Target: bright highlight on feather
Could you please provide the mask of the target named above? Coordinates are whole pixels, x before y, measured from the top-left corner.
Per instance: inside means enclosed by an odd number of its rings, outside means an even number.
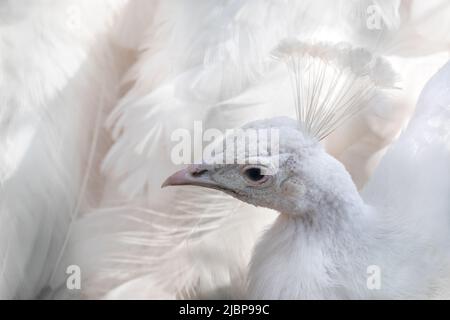
[[[294,101],[298,120],[302,123],[303,127],[312,135],[322,140],[335,130],[348,119],[364,108],[379,90],[395,88],[395,84],[397,77],[389,62],[382,58],[375,56],[363,48],[353,48],[347,43],[332,44],[328,43],[312,43],[304,42],[294,39],[289,39],[282,42],[273,52],[273,57],[285,63],[289,70],[294,91]]]

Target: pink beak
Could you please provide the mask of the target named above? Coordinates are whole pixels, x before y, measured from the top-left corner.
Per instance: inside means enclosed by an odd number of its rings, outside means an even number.
[[[200,165],[191,165],[191,166],[176,172],[165,180],[161,187],[162,188],[169,186],[177,186],[188,185],[199,186],[217,189],[219,186],[214,182],[210,178],[209,171]]]

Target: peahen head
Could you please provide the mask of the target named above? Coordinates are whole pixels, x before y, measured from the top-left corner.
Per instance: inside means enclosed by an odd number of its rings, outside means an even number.
[[[235,163],[194,165],[169,177],[163,185],[194,185],[220,190],[250,204],[271,208],[286,214],[303,215],[319,212],[331,215],[345,206],[352,206],[361,200],[349,175],[341,163],[326,153],[318,141],[324,139],[343,123],[370,103],[374,96],[383,96],[384,91],[394,89],[396,81],[396,75],[388,61],[380,57],[375,56],[363,48],[354,48],[344,43],[312,43],[289,39],[280,44],[274,52],[274,57],[286,64],[290,73],[294,92],[294,103],[297,115],[297,121],[284,118],[277,118],[249,123],[243,128],[267,129],[276,128],[280,134],[276,150],[269,149],[267,153],[258,153],[256,157],[246,152],[245,148],[238,149],[237,157],[246,160],[244,164]]]
[[[164,182],[163,186],[174,186],[191,185],[220,190],[240,200],[256,206],[261,206],[273,209],[286,214],[296,215],[301,214],[314,213],[320,203],[331,203],[335,197],[339,197],[348,190],[356,191],[350,177],[341,163],[327,154],[318,141],[305,132],[297,121],[287,118],[272,118],[274,119],[255,121],[248,124],[242,129],[277,129],[279,138],[276,147],[255,156],[248,153],[245,148],[236,148],[244,154],[236,154],[237,158],[245,159],[244,163],[214,164],[205,163],[198,165],[192,165],[175,173]]]

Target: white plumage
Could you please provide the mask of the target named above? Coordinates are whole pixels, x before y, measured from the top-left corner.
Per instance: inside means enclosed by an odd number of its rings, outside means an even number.
[[[278,128],[280,140],[277,150],[270,149],[268,154],[260,154],[258,164],[244,165],[231,163],[194,166],[193,170],[183,170],[167,179],[166,185],[196,185],[220,190],[250,204],[270,208],[279,211],[278,218],[257,244],[250,263],[246,297],[254,299],[356,299],[379,298],[389,299],[422,298],[442,298],[448,296],[450,264],[450,188],[450,95],[450,62],[429,83],[422,94],[416,112],[407,129],[387,153],[360,196],[350,176],[341,163],[326,153],[316,140],[322,135],[312,136],[307,123],[280,118],[253,122],[245,126],[245,129]],[[372,265],[380,271],[380,286],[374,291],[367,284],[367,271]],[[276,156],[279,160],[279,169],[274,173],[265,174]],[[321,119],[326,108],[318,106],[314,117]],[[307,104],[299,108],[309,108]]]
[[[83,274],[81,296],[95,298],[166,298],[242,296],[241,283],[255,242],[262,230],[275,219],[274,212],[250,207],[220,193],[206,193],[200,189],[159,190],[160,184],[168,174],[178,168],[170,161],[171,133],[178,128],[192,129],[193,120],[203,120],[204,127],[233,128],[255,119],[281,115],[294,116],[288,75],[282,66],[271,58],[272,50],[286,37],[332,42],[345,41],[378,53],[396,55],[391,59],[405,80],[402,92],[368,107],[323,141],[328,151],[344,163],[358,187],[362,187],[388,144],[393,140],[415,104],[415,98],[426,80],[447,57],[422,55],[448,50],[448,39],[426,32],[438,18],[418,23],[414,14],[423,4],[415,0],[410,8],[405,1],[375,1],[387,13],[382,30],[368,31],[364,26],[367,3],[363,1],[198,1],[195,6],[181,1],[47,1],[30,4],[19,1],[3,1],[0,6],[0,298],[66,297],[76,292],[64,290],[66,266],[80,264]],[[446,6],[430,16],[445,15]],[[416,39],[429,43],[424,50]],[[392,43],[404,44],[399,50]]]

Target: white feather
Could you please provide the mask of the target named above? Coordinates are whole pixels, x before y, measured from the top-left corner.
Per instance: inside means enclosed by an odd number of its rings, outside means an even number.
[[[124,1],[47,1],[31,4],[26,1],[8,1],[0,3],[0,62],[2,66],[0,81],[1,94],[0,99],[0,147],[2,154],[0,161],[1,184],[0,203],[0,298],[35,298],[46,288],[55,268],[66,237],[70,222],[87,204],[97,202],[95,188],[103,184],[92,169],[89,177],[97,181],[83,179],[89,161],[91,167],[95,167],[102,149],[100,142],[96,147],[95,158],[88,154],[96,124],[114,100],[116,82],[120,74],[119,61],[116,54],[111,54],[106,32],[116,12],[124,5]]]

